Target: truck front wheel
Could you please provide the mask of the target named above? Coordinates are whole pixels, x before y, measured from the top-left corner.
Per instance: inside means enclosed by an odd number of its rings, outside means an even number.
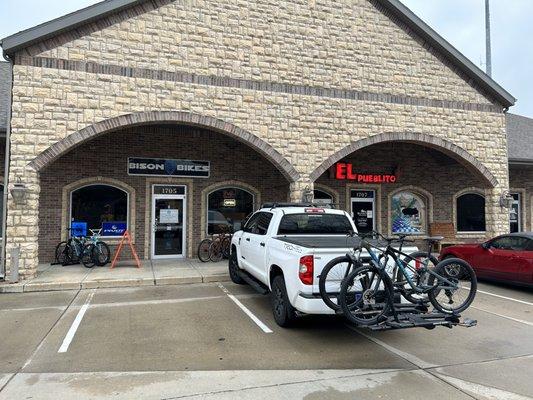
[[[238,272],[239,269],[237,256],[237,252],[234,248],[229,257],[228,267],[229,271],[230,278],[233,283],[238,284],[240,285],[245,283],[243,279],[240,276]]]
[[[297,318],[295,309],[291,305],[287,294],[283,276],[279,275],[274,278],[272,284],[271,303],[275,322],[281,327],[289,327],[293,325]]]

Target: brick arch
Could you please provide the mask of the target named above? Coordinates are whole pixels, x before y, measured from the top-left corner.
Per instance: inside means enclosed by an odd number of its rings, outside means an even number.
[[[232,124],[216,118],[187,112],[173,111],[150,111],[123,115],[96,123],[71,134],[53,145],[43,152],[30,162],[28,166],[39,171],[72,149],[92,139],[115,130],[129,127],[159,123],[170,123],[183,124],[205,128],[227,135],[247,145],[261,154],[275,166],[285,177],[290,183],[298,180],[300,175],[290,162],[268,143],[251,133]]]
[[[332,155],[311,173],[310,177],[311,181],[315,181],[334,164],[351,154],[366,147],[376,144],[391,142],[403,142],[416,144],[435,149],[453,158],[479,177],[492,188],[498,186],[498,181],[494,175],[476,158],[467,151],[451,142],[434,136],[421,133],[383,133],[353,142],[344,148]]]

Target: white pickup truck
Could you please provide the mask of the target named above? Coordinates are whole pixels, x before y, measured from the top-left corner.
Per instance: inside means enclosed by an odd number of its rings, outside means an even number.
[[[322,300],[319,293],[319,277],[322,270],[330,260],[344,255],[353,248],[353,239],[347,235],[351,232],[358,232],[349,214],[345,211],[312,206],[281,204],[264,206],[250,217],[241,231],[235,233],[232,240],[229,264],[229,272],[232,282],[239,284],[247,283],[264,294],[271,292],[271,301],[274,317],[278,325],[285,327],[290,326],[300,314],[331,314],[335,313]],[[405,248],[408,253],[418,250]]]

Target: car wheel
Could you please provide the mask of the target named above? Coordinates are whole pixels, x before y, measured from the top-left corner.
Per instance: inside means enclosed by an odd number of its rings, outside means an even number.
[[[229,257],[228,266],[230,278],[233,283],[238,284],[240,285],[245,283],[243,279],[240,277],[239,273],[239,269],[237,256],[237,252],[238,251],[234,250]]]
[[[297,318],[295,309],[291,305],[287,294],[283,276],[279,275],[274,278],[272,283],[271,304],[275,322],[281,327],[289,327],[293,325]]]

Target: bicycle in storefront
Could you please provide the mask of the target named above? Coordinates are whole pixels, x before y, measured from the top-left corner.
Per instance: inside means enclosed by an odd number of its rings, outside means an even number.
[[[64,266],[73,265],[81,263],[87,268],[92,268],[95,266],[104,266],[110,262],[110,250],[108,245],[100,239],[101,229],[95,230],[91,230],[91,236],[79,235],[77,230],[69,228],[70,238],[66,241],[61,242],[56,246],[55,253],[56,263]]]
[[[207,238],[201,241],[198,247],[198,258],[203,262],[210,262],[208,261],[217,262],[229,258],[231,245],[231,241],[233,234],[229,232],[224,232],[226,233],[217,234]]]

